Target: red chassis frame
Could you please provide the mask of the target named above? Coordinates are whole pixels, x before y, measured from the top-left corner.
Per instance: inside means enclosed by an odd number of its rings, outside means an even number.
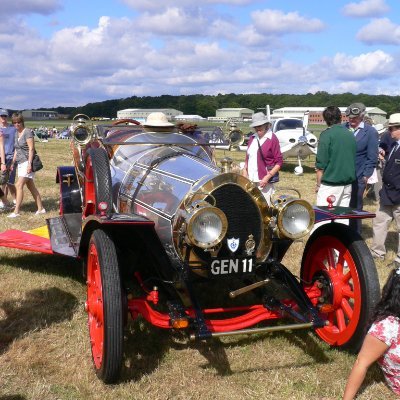
[[[276,320],[282,318],[282,313],[268,310],[263,304],[255,304],[257,305],[234,307],[225,307],[206,309],[201,310],[204,315],[241,312],[242,314],[238,316],[222,319],[206,319],[205,322],[207,328],[211,333],[228,332],[236,331],[245,329],[266,320]],[[151,324],[160,328],[169,329],[175,328],[174,321],[168,313],[162,313],[154,310],[149,303],[158,304],[158,290],[150,290],[146,296],[136,298],[128,300],[128,310],[132,318],[135,319],[141,316]],[[318,299],[321,295],[321,291],[318,287],[318,282],[314,282],[313,286],[304,287],[304,290],[314,306],[318,303]],[[185,310],[186,318],[195,318],[195,312],[191,307]],[[296,303],[292,302],[285,302],[285,305],[296,308]],[[311,322],[310,324],[297,324],[301,327],[312,326]],[[187,328],[186,324],[183,328]]]

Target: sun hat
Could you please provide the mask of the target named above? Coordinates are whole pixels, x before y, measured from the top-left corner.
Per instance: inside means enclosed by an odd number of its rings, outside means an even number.
[[[255,127],[270,123],[270,122],[263,112],[259,112],[252,115],[252,122],[250,125],[250,127],[254,128]]]
[[[356,117],[365,112],[366,108],[364,104],[362,103],[354,103],[347,107],[347,108],[345,112],[346,116],[352,118]]]
[[[6,109],[2,109],[1,107],[0,112],[0,116],[7,116],[8,118],[8,111]]]
[[[160,112],[153,112],[148,115],[146,120],[143,124],[143,126],[158,127],[170,127],[174,126],[174,124],[169,122],[167,117],[164,113]]]
[[[388,123],[388,126],[400,126],[400,113],[397,113],[390,115]]]

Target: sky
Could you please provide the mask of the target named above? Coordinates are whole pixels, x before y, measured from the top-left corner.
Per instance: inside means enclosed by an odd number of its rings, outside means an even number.
[[[400,95],[400,0],[327,1],[303,0],[20,0],[1,0],[0,27],[0,107],[18,110],[34,108],[81,106],[94,102],[138,96],[182,95],[199,94],[212,95],[232,93],[241,94],[263,93],[280,94],[284,93],[303,94],[324,91],[331,93],[357,93]]]

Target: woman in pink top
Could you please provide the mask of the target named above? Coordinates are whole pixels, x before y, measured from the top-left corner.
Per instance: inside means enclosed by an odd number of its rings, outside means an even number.
[[[364,342],[348,379],[343,399],[348,400],[354,398],[364,379],[367,371],[370,365],[377,361],[381,368],[385,377],[387,384],[396,395],[400,396],[400,264],[396,262],[396,269],[391,272],[383,289],[381,300],[377,305],[372,320],[373,322],[364,340]]]
[[[246,156],[245,165],[243,172],[244,176],[248,177],[251,181],[255,182],[263,193],[269,205],[270,199],[274,189],[273,183],[278,181],[279,177],[278,173],[283,163],[283,159],[281,154],[279,142],[276,136],[270,129],[271,124],[263,113],[260,112],[253,115],[251,127],[255,129],[255,134],[249,138]]]

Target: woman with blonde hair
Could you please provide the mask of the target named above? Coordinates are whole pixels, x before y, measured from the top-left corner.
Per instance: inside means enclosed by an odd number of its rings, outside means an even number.
[[[36,215],[44,214],[46,211],[43,207],[40,195],[35,185],[34,180],[35,173],[32,170],[32,162],[35,152],[34,136],[32,130],[25,127],[23,116],[19,113],[14,113],[12,116],[12,121],[16,129],[15,148],[13,160],[11,166],[12,169],[16,161],[18,164],[17,170],[18,178],[16,185],[16,204],[14,212],[8,215],[9,218],[15,218],[20,216],[20,208],[23,200],[24,186],[26,185],[33,197],[37,206]]]

